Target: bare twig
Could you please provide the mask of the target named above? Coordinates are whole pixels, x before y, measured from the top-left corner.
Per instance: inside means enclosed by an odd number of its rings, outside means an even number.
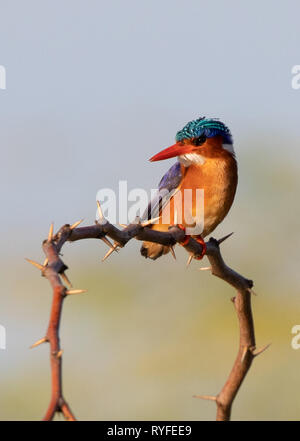
[[[107,259],[113,252],[123,247],[133,238],[138,240],[154,242],[172,247],[177,243],[182,243],[185,236],[184,231],[176,225],[172,226],[167,232],[154,231],[148,227],[158,219],[153,219],[144,223],[138,222],[125,226],[121,231],[106,220],[103,215],[100,204],[97,202],[98,207],[99,220],[95,225],[84,227],[79,227],[81,220],[70,225],[66,224],[53,236],[53,224],[51,224],[47,239],[43,243],[43,248],[46,258],[43,265],[28,259],[27,260],[41,271],[42,275],[50,282],[53,292],[53,298],[48,328],[45,336],[30,347],[34,347],[46,342],[50,343],[50,353],[52,388],[51,400],[43,420],[52,420],[57,412],[62,412],[66,420],[75,420],[75,417],[63,396],[62,387],[62,352],[59,339],[59,327],[61,318],[63,302],[66,296],[86,292],[86,290],[68,289],[63,285],[62,280],[71,287],[71,283],[65,273],[67,267],[59,256],[64,243],[92,238],[104,241],[110,247],[103,260]],[[227,381],[221,392],[215,397],[202,395],[197,397],[216,401],[217,407],[217,420],[229,420],[232,403],[245,376],[255,356],[262,352],[265,348],[254,354],[255,343],[253,322],[251,308],[251,290],[253,283],[225,265],[220,252],[219,245],[231,235],[219,240],[211,239],[207,243],[207,254],[211,267],[202,270],[210,269],[212,273],[230,284],[237,289],[237,294],[233,301],[238,315],[240,327],[240,346],[237,358]],[[189,241],[184,241],[184,247],[190,256],[189,261],[202,255],[203,247],[199,242],[191,238]],[[107,236],[114,241],[114,245],[108,240]]]

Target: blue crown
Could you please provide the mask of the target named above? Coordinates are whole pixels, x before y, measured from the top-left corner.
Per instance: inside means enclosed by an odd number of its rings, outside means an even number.
[[[233,143],[231,134],[229,128],[223,123],[217,119],[208,119],[202,116],[201,118],[191,121],[185,125],[183,129],[177,132],[176,137],[177,142],[183,141],[184,139],[188,139],[197,138],[204,135],[205,137],[210,138],[219,135],[223,136],[224,143],[231,144]]]

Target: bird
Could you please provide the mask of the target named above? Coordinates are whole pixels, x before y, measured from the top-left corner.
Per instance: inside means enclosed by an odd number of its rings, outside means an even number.
[[[176,135],[175,144],[161,151],[149,159],[153,162],[178,157],[176,161],[162,178],[159,184],[157,193],[150,202],[142,217],[143,220],[158,218],[160,219],[148,227],[157,231],[168,231],[169,227],[178,224],[186,233],[183,245],[185,245],[191,236],[203,245],[202,255],[197,257],[200,259],[204,256],[206,249],[204,238],[212,232],[222,221],[226,216],[230,209],[234,200],[238,179],[238,170],[231,132],[227,126],[217,118],[200,117],[187,123]],[[154,260],[172,251],[171,247],[151,242],[143,242],[141,249],[141,255]],[[197,190],[202,190],[203,200],[199,202],[196,196]],[[197,216],[197,210],[202,203],[202,217]],[[183,214],[183,208],[189,199],[189,206]],[[181,219],[179,224],[178,217],[178,211],[181,211]]]

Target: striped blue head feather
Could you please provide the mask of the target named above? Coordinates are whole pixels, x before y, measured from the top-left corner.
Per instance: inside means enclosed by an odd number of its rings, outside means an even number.
[[[182,130],[178,131],[176,135],[176,142],[180,142],[186,139],[193,139],[201,137],[209,138],[220,135],[223,137],[223,144],[233,144],[232,136],[228,127],[223,123],[217,119],[210,119],[203,117],[198,118],[198,119],[191,121],[184,126]]]

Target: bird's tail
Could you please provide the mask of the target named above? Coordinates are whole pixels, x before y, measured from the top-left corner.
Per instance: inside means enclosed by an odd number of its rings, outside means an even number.
[[[169,252],[170,251],[170,247],[151,242],[143,242],[142,246],[140,250],[141,254],[146,258],[150,258],[150,259],[154,260]]]

